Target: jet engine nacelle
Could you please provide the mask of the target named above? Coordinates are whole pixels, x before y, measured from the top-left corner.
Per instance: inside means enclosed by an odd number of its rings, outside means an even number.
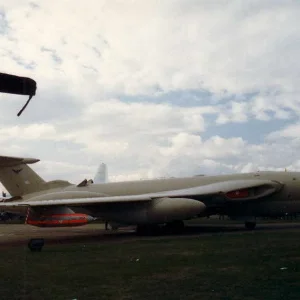
[[[101,215],[104,219],[120,223],[129,225],[130,224],[134,225],[139,224],[161,224],[178,220],[184,220],[189,219],[196,216],[204,214],[206,207],[204,203],[196,200],[185,198],[173,198],[163,197],[165,198],[154,199],[149,202],[138,203],[134,206],[130,205],[126,207],[126,204],[121,210],[117,212],[111,211],[101,211]]]
[[[88,223],[96,219],[86,214],[82,213],[76,213],[70,209],[66,207],[62,208],[58,208],[49,210],[37,211],[29,207],[25,223],[31,225],[39,227],[69,227],[86,225]]]
[[[167,198],[162,198],[154,200],[151,205],[147,210],[147,223],[163,223],[170,222],[176,220],[182,220],[187,219],[203,214],[206,209],[206,205],[202,202],[193,199],[183,198],[169,198],[165,197]]]

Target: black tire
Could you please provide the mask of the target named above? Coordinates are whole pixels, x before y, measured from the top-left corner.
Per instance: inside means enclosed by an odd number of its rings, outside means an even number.
[[[167,223],[165,228],[166,228],[167,233],[176,234],[182,233],[184,229],[185,226],[183,221],[179,220],[178,221],[174,221],[169,223]]]
[[[156,235],[160,234],[160,229],[158,225],[137,225],[136,230],[136,234],[140,236],[147,236]]]
[[[245,228],[249,230],[254,230],[256,227],[256,222],[245,222]]]

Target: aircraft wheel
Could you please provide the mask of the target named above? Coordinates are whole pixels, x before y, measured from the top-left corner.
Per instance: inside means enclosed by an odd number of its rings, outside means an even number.
[[[183,221],[179,220],[175,221],[174,221],[166,224],[166,226],[167,232],[172,233],[176,233],[174,234],[181,233],[183,231],[185,226]]]
[[[145,235],[146,231],[146,226],[144,225],[137,225],[136,227],[136,231],[137,235]]]
[[[155,235],[159,234],[160,230],[158,226],[156,225],[137,225],[136,230],[137,235],[144,236]]]
[[[245,222],[245,228],[249,230],[254,230],[256,226],[256,222]]]

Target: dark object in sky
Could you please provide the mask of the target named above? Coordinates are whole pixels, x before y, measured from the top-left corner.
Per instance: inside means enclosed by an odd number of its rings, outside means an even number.
[[[33,79],[25,77],[21,77],[9,74],[1,73],[0,74],[0,92],[4,93],[8,93],[22,95],[27,95],[30,97],[29,98],[18,114],[18,116],[20,116],[27,106],[33,96],[35,95],[37,86],[36,82]]]

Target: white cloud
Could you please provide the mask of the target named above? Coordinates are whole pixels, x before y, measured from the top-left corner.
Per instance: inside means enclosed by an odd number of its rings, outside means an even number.
[[[220,111],[220,113],[216,121],[217,124],[224,124],[229,122],[233,122],[240,123],[245,122],[248,120],[249,108],[249,104],[244,102],[240,102],[232,101],[225,105],[221,106]]]
[[[10,35],[2,38],[6,45],[3,53],[7,55],[4,66],[17,71],[21,69],[10,59],[18,57],[27,64],[34,62],[36,66],[35,70],[28,72],[46,80],[67,81],[71,83],[69,89],[76,91],[83,81],[88,88],[99,84],[98,90],[132,94],[144,94],[153,92],[156,86],[160,86],[164,91],[192,88],[205,88],[217,94],[225,90],[231,93],[243,93],[260,89],[265,90],[275,86],[282,90],[292,90],[298,85],[294,75],[298,74],[299,63],[297,59],[299,30],[297,31],[299,6],[297,2],[274,3],[268,0],[268,5],[257,2],[218,1],[208,5],[203,2],[166,1],[159,5],[154,1],[129,2],[125,1],[88,1],[83,4],[57,1],[53,2],[39,1],[39,8],[34,9],[25,1],[12,1],[1,6],[5,9]],[[41,49],[52,49],[61,60],[59,64],[52,58],[52,53]]]
[[[282,138],[284,138],[299,139],[300,137],[299,132],[300,134],[300,125],[299,123],[295,123],[277,131],[275,131],[269,134],[267,137],[268,140],[272,141]]]
[[[55,129],[53,125],[47,124],[32,124],[27,126],[23,127],[18,126],[8,127],[0,129],[0,141],[12,140],[17,139],[24,139],[28,140],[43,139],[43,138],[47,139],[51,138],[53,139],[55,135]]]

